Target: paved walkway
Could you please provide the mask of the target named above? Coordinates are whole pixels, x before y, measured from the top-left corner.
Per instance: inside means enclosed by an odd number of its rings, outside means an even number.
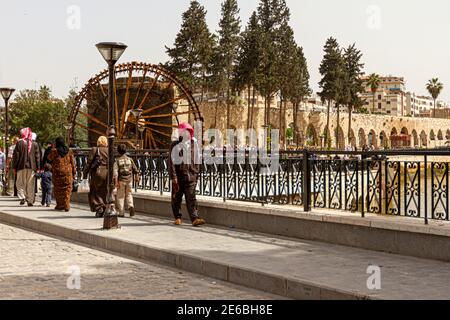
[[[450,263],[389,254],[316,242],[296,240],[235,230],[208,226],[201,228],[194,228],[189,225],[178,227],[172,226],[171,221],[159,218],[138,216],[134,219],[121,219],[122,230],[106,232],[101,230],[102,221],[94,218],[84,205],[75,205],[70,214],[56,212],[39,207],[27,208],[19,207],[16,200],[0,198],[0,211],[2,215],[18,217],[57,227],[62,227],[92,235],[104,237],[109,241],[122,241],[127,244],[139,244],[152,250],[185,255],[194,260],[199,259],[212,262],[218,266],[228,266],[248,271],[248,278],[260,274],[283,278],[288,282],[308,284],[315,288],[320,287],[369,298],[392,299],[450,299]],[[381,289],[368,288],[369,271],[379,267],[381,271]],[[266,286],[277,286],[275,282]],[[369,281],[371,283],[376,285],[376,281]],[[312,298],[316,297],[313,291]]]
[[[276,296],[189,273],[183,272],[151,263],[147,264],[88,248],[58,239],[0,224],[0,299],[119,299],[123,300],[132,299],[161,299],[165,300],[224,299],[255,300],[281,298]],[[79,271],[80,277],[79,287],[76,278]]]

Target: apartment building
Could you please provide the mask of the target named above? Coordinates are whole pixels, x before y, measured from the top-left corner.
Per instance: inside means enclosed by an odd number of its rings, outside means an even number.
[[[367,84],[368,76],[362,78],[365,86],[365,91],[361,94],[361,98],[365,100],[366,102],[365,106],[368,111],[375,114],[382,114],[396,116],[407,116],[407,105],[405,89],[405,82],[403,77],[393,77],[395,76],[380,77],[380,85],[374,96],[370,86]]]

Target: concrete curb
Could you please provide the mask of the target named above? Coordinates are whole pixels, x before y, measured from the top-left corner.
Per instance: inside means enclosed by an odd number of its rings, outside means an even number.
[[[274,274],[266,273],[241,267],[237,265],[230,265],[215,261],[207,260],[191,255],[182,254],[177,252],[151,247],[141,244],[113,238],[106,230],[102,236],[88,230],[78,230],[30,218],[20,217],[0,211],[0,222],[19,227],[74,241],[91,247],[146,261],[153,262],[232,283],[293,299],[306,300],[366,300],[374,298],[355,292],[351,292],[325,286],[318,283],[313,283],[306,280],[289,278]]]
[[[222,203],[214,199],[209,200],[199,199],[199,211],[209,224],[268,234],[305,240],[316,241],[376,251],[450,262],[450,226],[429,226],[423,225],[418,221],[413,221],[404,217],[400,222],[391,218],[375,217],[340,216],[336,214],[310,213],[296,212],[291,209],[285,209],[266,207],[260,207],[237,203]],[[170,196],[134,194],[136,212],[168,218],[172,218],[171,213]],[[88,203],[87,194],[73,194],[72,201],[84,204]]]

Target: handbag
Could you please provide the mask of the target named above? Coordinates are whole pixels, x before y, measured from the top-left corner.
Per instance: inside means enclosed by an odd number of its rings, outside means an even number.
[[[78,188],[78,192],[87,193],[90,191],[89,183],[87,179],[82,180],[79,184]]]
[[[99,148],[97,148],[95,157],[94,158],[91,165],[90,171],[95,171],[101,164],[101,159],[100,155]]]
[[[83,175],[84,178],[87,179],[89,175],[92,175],[92,172],[96,171],[97,169],[101,164],[101,159],[99,149],[98,147],[96,150],[96,153],[92,161],[84,168]]]
[[[78,181],[74,180],[73,183],[73,187],[72,191],[73,193],[77,193],[79,188],[79,186]]]

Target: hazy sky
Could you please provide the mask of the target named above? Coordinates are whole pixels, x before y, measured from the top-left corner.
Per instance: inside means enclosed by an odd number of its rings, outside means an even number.
[[[118,41],[126,43],[129,47],[120,62],[141,61],[155,64],[167,60],[164,45],[171,46],[180,27],[181,15],[188,7],[190,0],[128,0],[124,1],[112,0],[18,0],[2,2],[0,14],[1,45],[0,52],[0,86],[12,86],[18,89],[31,88],[44,84],[51,87],[55,95],[64,96],[75,82],[80,89],[89,78],[106,66],[94,45],[101,41]],[[317,92],[319,77],[318,69],[322,56],[322,48],[328,36],[335,36],[343,47],[355,42],[364,54],[365,71],[402,76],[406,78],[408,90],[425,95],[425,84],[431,77],[439,77],[445,86],[442,98],[450,102],[450,44],[448,34],[450,30],[450,1],[442,0],[286,0],[292,12],[291,24],[295,31],[297,40],[304,48],[311,75],[311,87]],[[211,30],[216,30],[220,16],[220,0],[199,0],[208,9],[208,20]],[[259,0],[239,0],[244,27],[252,11],[256,9]]]

